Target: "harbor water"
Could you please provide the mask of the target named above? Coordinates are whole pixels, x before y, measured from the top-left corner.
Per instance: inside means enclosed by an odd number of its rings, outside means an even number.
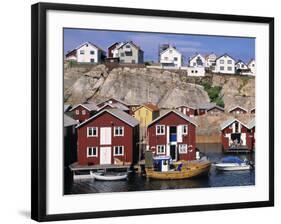
[[[182,180],[147,180],[146,177],[136,174],[132,174],[128,180],[114,181],[101,181],[90,179],[72,181],[72,177],[70,172],[67,168],[65,171],[65,175],[64,194],[76,194],[95,193],[118,192],[138,191],[155,190],[180,189],[189,188],[201,188],[216,187],[239,186],[244,186],[255,185],[255,171],[254,169],[242,171],[218,171],[213,167],[211,167],[209,175]],[[197,148],[199,148],[201,152],[205,154],[212,163],[217,162],[227,154],[222,153],[221,148],[221,144],[197,144]],[[248,154],[235,154],[235,156],[254,162],[254,153]]]

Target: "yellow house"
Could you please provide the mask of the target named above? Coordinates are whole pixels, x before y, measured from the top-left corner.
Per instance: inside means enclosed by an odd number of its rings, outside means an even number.
[[[146,138],[146,131],[147,125],[159,116],[159,108],[155,105],[151,103],[146,103],[148,104],[144,104],[136,109],[134,112],[134,116],[140,123],[140,137],[142,138]]]

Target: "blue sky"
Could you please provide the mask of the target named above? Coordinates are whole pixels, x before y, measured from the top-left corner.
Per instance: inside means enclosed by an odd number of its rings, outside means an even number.
[[[209,54],[207,53],[213,52],[219,55],[227,53],[236,60],[240,59],[247,63],[250,59],[255,58],[255,38],[246,38],[218,36],[193,35],[183,34],[148,33],[144,32],[111,31],[101,30],[74,29],[64,29],[64,54],[84,42],[89,41],[97,45],[106,51],[108,46],[117,41],[134,41],[144,52],[144,61],[150,61],[154,59],[155,63],[158,59],[158,48],[159,44],[168,43],[175,45],[178,50],[184,55],[184,64],[186,64],[188,58],[196,53]]]

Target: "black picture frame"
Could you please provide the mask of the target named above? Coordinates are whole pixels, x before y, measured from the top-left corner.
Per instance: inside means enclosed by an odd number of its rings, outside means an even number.
[[[111,7],[48,3],[37,3],[32,6],[32,15],[31,19],[32,31],[31,30],[32,40],[31,54],[32,64],[31,68],[32,76],[32,90],[31,94],[32,98],[31,113],[32,138],[31,173],[32,178],[31,183],[31,218],[38,221],[70,220],[79,219],[109,217],[126,216],[184,212],[215,210],[262,207],[274,206],[274,18],[268,17],[262,17],[201,13],[178,11],[171,11],[144,9]],[[236,203],[230,203],[206,205],[168,207],[151,208],[147,209],[117,210],[113,211],[91,212],[47,215],[46,210],[46,140],[47,114],[46,95],[46,35],[46,14],[48,10],[57,10],[81,12],[104,13],[132,15],[138,15],[174,18],[184,18],[240,22],[249,22],[260,23],[269,25],[269,78],[269,161],[269,201],[263,201]]]

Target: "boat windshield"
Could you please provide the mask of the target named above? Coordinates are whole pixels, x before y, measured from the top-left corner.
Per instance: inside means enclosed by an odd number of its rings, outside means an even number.
[[[226,157],[222,159],[222,162],[225,163],[240,163],[238,164],[243,163],[243,160],[239,159],[241,158],[236,157],[228,156],[230,157]]]

